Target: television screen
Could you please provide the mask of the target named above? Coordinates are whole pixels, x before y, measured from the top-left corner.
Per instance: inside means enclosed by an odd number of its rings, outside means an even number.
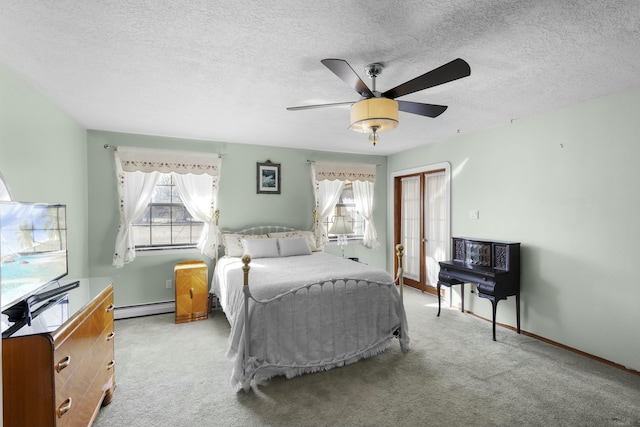
[[[3,311],[17,302],[32,294],[48,284],[68,274],[66,219],[66,206],[59,204],[22,203],[18,202],[0,202],[0,271],[1,305]]]

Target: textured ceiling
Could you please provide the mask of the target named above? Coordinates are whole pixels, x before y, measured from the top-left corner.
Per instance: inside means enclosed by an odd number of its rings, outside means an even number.
[[[242,143],[385,155],[487,128],[640,85],[640,2],[636,0],[540,0],[512,1],[502,0],[414,1],[239,0],[229,1],[192,0],[0,0],[0,59],[87,128],[92,129]],[[381,61],[386,67],[377,81],[377,90],[384,91],[459,57],[470,63],[472,76],[406,96],[402,100],[448,105],[450,109],[435,119],[400,112],[399,127],[381,135],[381,142],[373,148],[365,135],[349,131],[349,106],[286,112],[289,106],[357,100],[359,95],[320,63],[323,58],[345,58],[368,85],[364,65]]]

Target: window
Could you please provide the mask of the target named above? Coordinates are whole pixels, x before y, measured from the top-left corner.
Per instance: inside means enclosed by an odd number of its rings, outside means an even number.
[[[357,211],[354,199],[353,190],[351,181],[346,181],[340,197],[334,209],[333,214],[325,218],[324,223],[327,228],[329,241],[336,241],[340,233],[336,233],[337,230],[333,227],[339,217],[343,217],[351,233],[347,235],[348,240],[363,240],[365,222],[363,216]]]
[[[376,168],[374,164],[320,162],[316,161],[311,163],[314,186],[315,207],[314,230],[317,243],[321,246],[325,243],[331,241],[342,242],[348,233],[351,240],[358,240],[367,248],[375,248],[379,246],[377,235],[373,221],[373,202]],[[350,232],[335,230],[341,228]]]
[[[161,175],[155,187],[149,203],[141,216],[132,223],[136,250],[153,250],[169,248],[195,248],[204,226],[203,222],[194,220],[186,208],[178,193],[172,174],[167,173]]]
[[[113,147],[116,166],[117,187],[119,196],[120,223],[116,239],[112,266],[120,268],[136,259],[136,249],[190,248],[195,246],[204,255],[213,259],[217,253],[217,241],[218,229],[216,221],[217,200],[220,164],[220,155],[216,153],[156,149],[136,147],[119,146]],[[104,148],[113,148],[107,144]]]

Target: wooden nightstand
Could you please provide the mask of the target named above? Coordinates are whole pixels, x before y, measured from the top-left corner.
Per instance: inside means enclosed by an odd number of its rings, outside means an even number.
[[[202,261],[193,260],[177,263],[174,270],[175,278],[175,323],[181,323],[207,319],[208,315],[208,274],[206,264]]]

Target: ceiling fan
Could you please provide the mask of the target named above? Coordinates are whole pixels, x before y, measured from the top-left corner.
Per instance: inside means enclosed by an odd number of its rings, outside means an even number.
[[[373,63],[365,66],[365,72],[372,80],[372,90],[367,86],[349,64],[343,59],[324,59],[320,62],[356,91],[362,97],[359,101],[354,101],[291,107],[286,108],[291,111],[347,105],[351,104],[351,122],[350,129],[358,132],[369,133],[369,139],[374,145],[379,141],[378,133],[395,128],[398,124],[398,111],[405,112],[435,118],[446,110],[448,106],[421,103],[408,101],[395,101],[396,98],[462,78],[470,75],[470,65],[465,61],[459,58],[384,92],[376,91],[376,78],[382,73],[383,65],[379,63]]]

